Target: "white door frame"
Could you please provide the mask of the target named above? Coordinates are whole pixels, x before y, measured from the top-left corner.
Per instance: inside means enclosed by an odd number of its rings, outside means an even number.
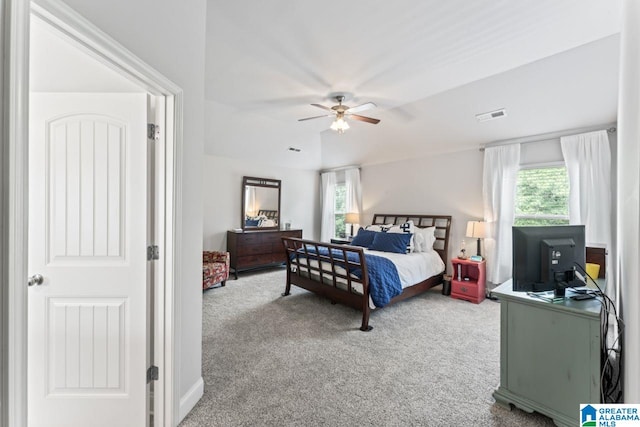
[[[162,287],[156,295],[156,325],[154,337],[156,348],[156,363],[160,369],[160,379],[157,383],[154,398],[154,417],[156,425],[171,426],[177,424],[178,408],[177,390],[178,380],[175,330],[179,316],[175,283],[180,274],[181,240],[179,222],[181,214],[182,146],[183,141],[182,130],[183,95],[182,90],[66,5],[56,0],[0,0],[0,12],[4,31],[0,31],[0,42],[6,58],[2,66],[2,157],[0,180],[2,222],[0,226],[0,276],[2,283],[0,290],[0,363],[0,426],[27,425],[27,303],[28,149],[29,47],[29,23],[32,12],[71,39],[88,53],[160,99],[164,99],[167,108],[165,119],[166,145],[160,156],[158,187],[160,203],[157,215],[162,261],[157,264],[157,277],[161,278]]]

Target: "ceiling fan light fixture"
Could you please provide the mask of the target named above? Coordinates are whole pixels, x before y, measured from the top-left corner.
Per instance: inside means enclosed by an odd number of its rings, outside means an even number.
[[[349,129],[350,128],[349,124],[345,121],[343,117],[339,117],[331,124],[330,128],[335,131],[336,131],[340,134],[343,134],[345,130]]]
[[[298,119],[298,121],[304,121],[326,117],[334,116],[335,119],[329,128],[341,134],[350,127],[345,118],[347,115],[351,119],[373,124],[378,124],[381,120],[357,114],[353,114],[376,107],[376,104],[369,102],[352,107],[342,104],[345,98],[345,94],[336,94],[335,99],[338,104],[331,107],[328,107],[321,104],[312,104],[310,105],[325,111],[324,115],[309,117]]]

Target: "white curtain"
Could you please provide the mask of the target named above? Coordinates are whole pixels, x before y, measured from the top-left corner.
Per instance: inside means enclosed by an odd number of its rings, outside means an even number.
[[[362,195],[360,177],[360,173],[358,168],[354,168],[345,170],[346,203],[346,213],[355,213],[362,214]]]
[[[483,189],[484,213],[484,219],[487,223],[489,237],[485,239],[485,249],[487,261],[487,280],[495,284],[499,284],[511,278],[512,272],[512,227],[514,223],[516,184],[520,161],[520,144],[515,144],[486,148],[484,154]]]
[[[322,188],[322,204],[321,241],[329,242],[332,237],[334,237],[335,231],[335,198],[336,176],[336,172],[326,172],[321,174]]]
[[[611,255],[612,246],[611,223],[611,192],[611,158],[609,140],[606,130],[598,131],[564,137],[561,138],[561,146],[569,177],[570,190],[569,197],[569,210],[570,224],[585,225],[585,238],[587,246],[593,245],[597,246],[604,245]],[[611,268],[611,263],[606,267]],[[614,276],[610,273],[609,278]]]

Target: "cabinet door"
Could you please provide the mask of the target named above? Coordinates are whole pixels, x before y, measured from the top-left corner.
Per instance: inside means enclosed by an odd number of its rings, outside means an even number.
[[[507,318],[508,365],[506,370],[507,380],[507,389],[514,393],[532,400],[537,403],[571,416],[576,415],[580,403],[599,401],[599,362],[600,340],[599,324],[597,320],[592,320],[579,315],[523,304],[509,303]]]

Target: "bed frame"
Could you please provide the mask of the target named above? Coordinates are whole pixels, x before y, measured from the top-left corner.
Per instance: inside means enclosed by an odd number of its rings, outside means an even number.
[[[278,215],[278,211],[276,210],[259,210],[257,216],[264,216],[268,219],[277,220]]]
[[[371,310],[369,303],[369,285],[363,248],[354,246],[330,244],[321,242],[296,238],[283,237],[282,239],[287,256],[287,274],[285,291],[282,296],[289,296],[292,284],[330,299],[332,303],[340,303],[363,311],[361,331],[370,331],[369,319]],[[438,252],[445,264],[446,270],[451,220],[451,216],[439,215],[374,214],[372,225],[391,224],[397,225],[412,219],[417,228],[436,226],[434,249]],[[412,297],[442,283],[444,272],[404,289],[402,293],[391,300],[390,304]],[[312,260],[330,265],[330,271],[320,268],[317,263],[312,264]],[[357,269],[362,269],[362,278],[358,279],[350,273]],[[362,294],[355,292],[353,288],[355,283],[361,284],[363,290]],[[319,248],[329,249],[328,255],[319,255]],[[351,253],[354,260],[345,262]],[[334,254],[337,249],[340,256]]]

